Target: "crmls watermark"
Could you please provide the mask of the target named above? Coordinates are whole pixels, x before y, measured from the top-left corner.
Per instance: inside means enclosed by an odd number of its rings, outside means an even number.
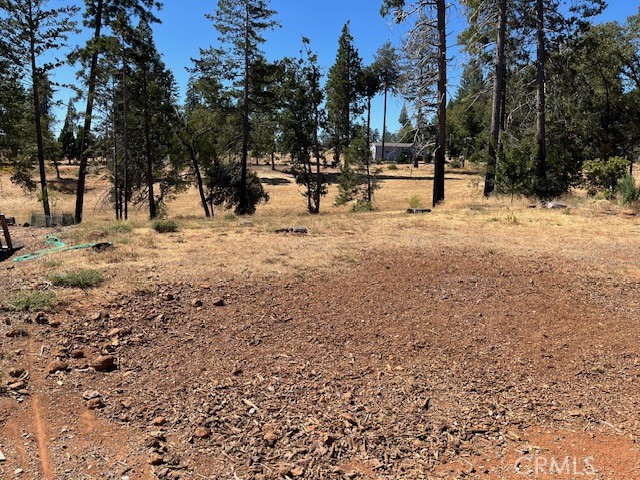
[[[566,456],[562,458],[531,455],[527,455],[518,458],[514,464],[514,468],[517,474],[533,476],[562,476],[585,477],[597,475],[597,470],[594,466],[594,461],[593,457],[574,457]]]

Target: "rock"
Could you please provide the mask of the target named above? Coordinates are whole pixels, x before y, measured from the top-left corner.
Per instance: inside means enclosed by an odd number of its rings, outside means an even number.
[[[6,458],[3,453],[4,452],[0,451],[0,462],[6,462]]]
[[[52,374],[61,371],[66,371],[70,368],[66,362],[59,360],[54,360],[48,365],[47,369],[48,373]]]
[[[277,441],[278,437],[275,433],[271,431],[268,431],[264,433],[264,438],[265,442],[268,446],[273,447]]]
[[[164,464],[164,460],[163,456],[157,453],[153,453],[155,454],[152,454],[149,460],[149,465],[156,466]]]
[[[103,313],[101,312],[96,312],[91,315],[90,314],[89,320],[94,321],[98,321],[102,319],[103,317]]]
[[[171,455],[165,456],[163,460],[165,464],[173,466],[178,466],[180,463],[180,457],[177,455],[173,454]]]
[[[10,368],[7,372],[7,373],[10,377],[17,378],[21,377],[25,372],[25,368]]]
[[[191,301],[191,305],[196,308],[204,306],[203,305],[203,303],[201,299],[194,299]]]
[[[429,213],[433,211],[430,209],[410,208],[408,209],[407,209],[406,213],[411,214],[418,214]]]
[[[102,399],[100,398],[93,398],[87,402],[87,406],[90,410],[99,409],[103,407],[104,407],[104,403]]]
[[[225,302],[224,298],[221,298],[217,300],[213,303],[214,306],[219,307],[225,306],[226,302]]]
[[[194,435],[197,438],[205,439],[209,437],[210,433],[208,429],[204,427],[200,427],[195,430]]]
[[[17,468],[14,472],[15,475],[20,475],[24,472],[22,468]]]
[[[166,420],[164,417],[160,416],[158,416],[151,421],[151,425],[156,426],[162,426],[166,424]]]
[[[74,359],[80,359],[85,357],[85,353],[84,351],[80,349],[77,349],[70,352],[70,357]]]
[[[108,332],[107,336],[111,337],[127,335],[131,333],[131,329],[125,328],[113,328]]]
[[[548,209],[565,209],[569,207],[565,204],[560,202],[542,202],[542,206]]]
[[[8,389],[10,390],[17,391],[25,388],[26,387],[26,383],[23,381],[17,381],[19,382],[15,382],[8,385]]]
[[[99,356],[90,362],[89,366],[93,368],[99,372],[104,372],[114,370],[116,366],[116,361],[115,357],[111,356]]]
[[[47,316],[42,312],[38,312],[35,316],[33,321],[37,324],[42,325],[44,325],[49,324],[49,320]]]
[[[282,233],[286,233],[299,234],[304,235],[308,233],[308,229],[305,227],[301,227],[297,226],[299,227],[288,227],[275,230],[275,233],[281,234]]]
[[[150,436],[145,440],[144,445],[147,448],[155,449],[160,447],[160,442],[157,438]]]
[[[61,321],[57,319],[52,319],[54,320],[50,320],[49,325],[51,327],[56,328],[60,326],[61,325]]]
[[[304,468],[300,466],[294,466],[296,467],[292,468],[290,473],[295,477],[299,477],[303,476],[304,472]]]
[[[97,398],[100,398],[101,396],[100,392],[96,391],[87,390],[82,394],[82,398],[87,401]]]

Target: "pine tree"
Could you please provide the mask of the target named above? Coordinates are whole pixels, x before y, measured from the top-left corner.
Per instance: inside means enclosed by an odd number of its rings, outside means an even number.
[[[385,148],[387,133],[387,127],[386,123],[387,117],[387,102],[389,93],[396,93],[398,89],[398,83],[400,79],[400,56],[388,40],[377,52],[375,57],[374,66],[382,85],[384,98],[383,117],[382,148],[382,152],[385,152]]]
[[[348,22],[344,26],[339,41],[339,45],[335,63],[330,69],[326,86],[326,106],[328,114],[329,145],[334,151],[334,164],[337,165],[340,159],[340,154],[349,146],[356,128],[356,118],[361,114],[363,109],[358,90],[358,80],[362,66],[362,61],[354,45]]]
[[[76,200],[75,219],[78,224],[82,221],[86,178],[89,154],[89,144],[92,134],[93,111],[96,91],[100,68],[99,59],[109,47],[115,45],[105,33],[105,29],[111,26],[118,17],[131,19],[136,18],[149,22],[158,21],[151,11],[155,8],[160,8],[161,4],[155,0],[85,0],[86,9],[84,15],[84,25],[94,32],[84,48],[78,49],[72,57],[72,60],[79,60],[82,64],[83,68],[80,75],[84,80],[87,87],[86,106],[82,131],[82,136],[79,140],[80,148],[79,158],[80,162]]]
[[[51,213],[46,175],[45,154],[45,125],[43,125],[43,94],[41,90],[48,81],[48,74],[58,65],[58,61],[39,63],[40,59],[60,50],[64,46],[70,32],[75,31],[75,23],[70,18],[79,10],[75,7],[49,8],[48,0],[4,0],[0,5],[0,10],[3,14],[0,20],[0,36],[4,41],[4,48],[0,52],[8,62],[17,67],[16,72],[26,72],[31,86],[31,97],[36,140],[41,192],[41,199],[47,224],[51,221]]]
[[[263,34],[266,30],[275,28],[278,24],[272,18],[276,12],[268,8],[268,0],[218,0],[218,9],[215,15],[207,15],[220,35],[219,40],[227,48],[216,50],[212,49],[202,53],[217,56],[225,61],[223,75],[230,80],[240,80],[236,86],[241,99],[242,113],[242,144],[240,164],[241,176],[239,184],[241,190],[238,204],[237,213],[242,215],[251,213],[254,207],[250,206],[250,196],[247,173],[252,107],[252,82],[256,78],[252,74],[257,62],[261,58],[260,45],[265,42]]]
[[[77,159],[77,142],[75,137],[77,112],[72,100],[69,100],[67,107],[67,111],[64,124],[58,140],[61,146],[61,153],[62,157],[67,159],[71,164],[71,161]]]

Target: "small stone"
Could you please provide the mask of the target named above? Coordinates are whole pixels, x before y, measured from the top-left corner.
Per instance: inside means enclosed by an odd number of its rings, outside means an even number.
[[[74,359],[80,359],[85,357],[85,353],[84,351],[80,349],[75,349],[77,350],[72,350],[70,353],[70,357]]]
[[[14,472],[15,475],[21,475],[23,473],[23,469],[21,468],[17,468]]]
[[[148,463],[153,466],[156,466],[161,465],[165,462],[163,456],[157,453],[154,453],[150,458]]]
[[[147,448],[155,449],[160,447],[160,441],[156,438],[150,436],[145,440],[144,445]]]
[[[104,407],[104,403],[102,399],[100,398],[93,398],[87,402],[87,406],[90,410],[99,409],[103,407]]]
[[[96,391],[86,390],[82,395],[83,399],[88,401],[97,398],[101,397],[101,396],[100,392]]]
[[[204,306],[203,305],[203,301],[200,299],[194,299],[191,301],[191,305],[196,308]]]
[[[166,424],[166,420],[164,417],[160,416],[158,416],[151,421],[151,424],[154,426],[162,426]]]
[[[168,455],[164,457],[164,463],[168,465],[175,466],[176,466],[180,464],[180,458],[178,455],[172,454],[173,455]]]
[[[0,451],[0,462],[6,462],[6,458],[3,453],[4,452]]]
[[[165,300],[169,301],[173,301],[175,298],[173,294],[168,293],[168,294],[165,295]]]
[[[54,319],[49,321],[49,326],[53,328],[56,328],[60,326],[61,325],[61,321],[57,319]]]
[[[35,316],[33,320],[36,324],[43,325],[45,325],[49,323],[49,319],[48,319],[47,315],[42,312],[38,312]]]
[[[10,390],[17,391],[25,388],[26,386],[25,382],[23,381],[17,381],[19,382],[15,382],[8,385],[8,389]]]
[[[300,466],[297,466],[292,469],[291,470],[291,474],[295,477],[299,477],[303,476],[304,472],[304,468]]]
[[[108,332],[107,336],[111,337],[122,336],[127,335],[131,333],[131,329],[123,328],[114,328]]]
[[[103,317],[103,313],[101,312],[96,312],[91,315],[90,314],[89,320],[93,321],[97,321],[102,319]]]
[[[217,300],[213,303],[214,306],[219,307],[225,306],[226,302],[225,302],[224,298],[221,298]]]
[[[194,435],[195,437],[203,439],[207,438],[211,435],[208,429],[204,427],[200,427],[195,430]]]
[[[90,367],[94,368],[97,372],[104,372],[113,370],[115,367],[116,359],[112,356],[99,356],[90,362]]]
[[[10,377],[17,378],[21,377],[25,372],[25,369],[23,368],[10,368],[7,372]]]
[[[66,362],[59,360],[55,360],[49,364],[47,368],[48,373],[52,374],[61,371],[66,371],[70,368]]]

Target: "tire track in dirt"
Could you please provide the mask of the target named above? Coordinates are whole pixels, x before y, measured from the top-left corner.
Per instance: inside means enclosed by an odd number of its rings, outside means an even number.
[[[32,373],[31,377],[33,390],[32,397],[32,416],[38,448],[38,456],[40,461],[42,478],[45,480],[54,480],[55,476],[52,464],[51,456],[47,444],[47,420],[43,413],[41,397],[39,392],[41,386],[38,377]],[[37,354],[32,338],[29,342],[29,371],[35,372],[35,365],[32,359]]]

